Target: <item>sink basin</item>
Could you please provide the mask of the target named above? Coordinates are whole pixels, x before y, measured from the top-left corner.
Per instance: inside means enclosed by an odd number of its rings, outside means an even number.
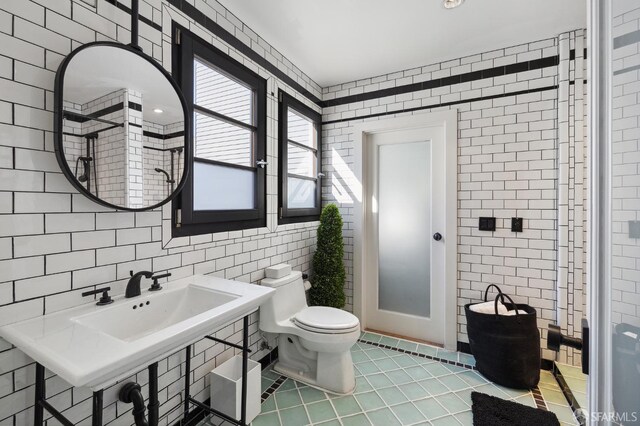
[[[194,342],[232,322],[254,311],[271,296],[274,290],[270,288],[208,276],[197,275],[164,284],[164,289],[155,292],[143,291],[142,295],[132,298],[116,297],[114,303],[106,306],[97,306],[93,303],[19,322],[0,327],[0,336],[16,346],[32,358],[74,386],[85,386],[95,390],[102,389]]]
[[[187,286],[153,294],[151,292],[140,297],[128,299],[129,303],[121,303],[104,307],[94,312],[72,318],[74,322],[107,334],[120,340],[127,341],[132,341],[166,328],[223,305],[238,298],[238,295],[201,287]]]

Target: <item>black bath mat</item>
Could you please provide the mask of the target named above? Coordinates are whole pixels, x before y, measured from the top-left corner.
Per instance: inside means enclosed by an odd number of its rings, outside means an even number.
[[[555,414],[551,412],[531,407],[478,392],[472,392],[471,396],[472,402],[473,426],[559,426],[560,424]]]

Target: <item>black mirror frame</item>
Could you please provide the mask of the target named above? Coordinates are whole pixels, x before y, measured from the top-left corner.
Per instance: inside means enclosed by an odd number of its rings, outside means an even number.
[[[136,48],[122,43],[105,41],[87,43],[72,51],[61,63],[56,73],[54,91],[54,148],[57,161],[68,181],[81,193],[100,205],[118,210],[129,211],[146,211],[158,208],[171,201],[178,195],[183,188],[191,170],[192,146],[191,139],[191,120],[185,98],[179,86],[170,73],[165,70],[157,61]],[[74,56],[85,49],[98,46],[104,46],[120,48],[136,55],[150,63],[165,76],[175,91],[181,103],[184,115],[184,165],[181,179],[171,194],[161,202],[151,206],[139,208],[132,208],[114,205],[97,197],[85,188],[75,177],[65,157],[63,143],[63,101],[64,77],[67,68]]]

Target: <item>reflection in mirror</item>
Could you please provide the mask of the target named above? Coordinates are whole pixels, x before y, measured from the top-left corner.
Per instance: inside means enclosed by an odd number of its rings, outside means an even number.
[[[68,177],[102,202],[113,206],[130,209],[144,209],[161,204],[171,196],[181,183],[185,161],[184,109],[179,94],[170,80],[151,60],[125,46],[97,44],[78,50],[68,63],[62,79],[62,153],[72,175]]]

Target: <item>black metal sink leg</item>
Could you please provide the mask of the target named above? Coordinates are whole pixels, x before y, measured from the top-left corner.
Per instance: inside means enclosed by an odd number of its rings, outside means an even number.
[[[92,426],[102,426],[103,422],[102,420],[103,416],[103,390],[100,390],[93,393],[92,417]]]
[[[45,370],[43,366],[36,362],[36,372],[35,395],[34,418],[34,426],[42,426],[44,423],[44,409],[41,403],[45,398]]]

